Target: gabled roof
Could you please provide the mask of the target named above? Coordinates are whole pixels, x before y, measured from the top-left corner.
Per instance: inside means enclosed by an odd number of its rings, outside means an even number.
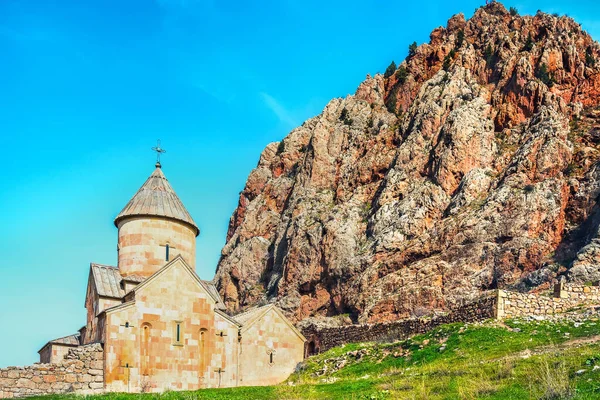
[[[210,281],[202,280],[211,295],[216,301],[215,307],[220,310],[226,310],[226,307],[213,281]]]
[[[195,272],[185,261],[180,255],[179,255],[156,272],[151,276],[147,278],[136,276],[132,276],[122,277],[118,268],[109,266],[92,263],[90,273],[91,283],[93,283],[99,296],[115,298],[121,299],[127,303],[134,303],[129,300],[134,298],[135,292],[144,286],[177,260],[180,258],[184,265],[194,278],[215,302],[215,309],[222,311],[226,309],[225,305],[213,281],[208,281],[200,279]],[[139,282],[138,285],[126,294],[121,285],[121,281]],[[111,310],[122,305],[120,304],[103,311]]]
[[[139,275],[134,275],[121,276],[121,278],[123,281],[136,283],[140,283],[144,281],[147,277]]]
[[[217,309],[215,309],[215,314],[217,314],[221,316],[229,322],[238,327],[241,327],[241,324],[225,312],[221,310]]]
[[[91,276],[94,282],[97,292],[99,296],[115,298],[122,298],[125,294],[125,293],[120,284],[122,278],[117,267],[103,265],[92,263],[91,266]]]
[[[205,281],[199,278],[194,269],[190,267],[180,254],[176,256],[176,257],[145,280],[130,291],[129,293],[136,293],[148,285],[153,281],[158,278],[161,274],[169,269],[179,261],[180,261],[185,268],[190,274],[193,279],[202,287],[215,302],[215,308],[220,309],[219,304],[224,304],[212,282]]]
[[[253,308],[249,310],[232,317],[242,325],[242,331],[246,330],[271,310],[276,313],[285,323],[301,340],[305,342],[306,338],[302,334],[289,320],[283,313],[280,309],[272,304],[269,304],[264,306]]]
[[[199,229],[164,175],[159,164],[158,166],[138,191],[118,215],[114,222],[117,227],[121,220],[129,217],[144,216],[157,216],[182,222],[191,227],[199,236]]]
[[[270,304],[259,307],[255,307],[250,309],[246,311],[233,316],[233,318],[241,324],[243,325],[247,322],[255,317],[260,315],[271,307],[271,305]]]
[[[79,346],[80,344],[80,334],[78,333],[76,334],[75,334],[56,339],[50,341],[45,344],[38,352],[38,353],[42,351],[43,349],[49,345],[54,345],[75,346]]]
[[[131,301],[130,301],[115,305],[104,310],[99,313],[98,315],[106,314],[113,311],[123,309],[134,305],[135,303],[135,301],[133,300]]]

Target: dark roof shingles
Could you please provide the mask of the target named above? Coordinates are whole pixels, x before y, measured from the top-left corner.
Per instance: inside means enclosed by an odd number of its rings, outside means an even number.
[[[92,274],[98,295],[100,296],[116,298],[122,298],[125,294],[120,284],[122,278],[118,269],[118,268],[109,266],[91,263]]]

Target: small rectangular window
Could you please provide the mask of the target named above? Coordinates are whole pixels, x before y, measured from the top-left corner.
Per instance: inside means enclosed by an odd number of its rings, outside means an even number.
[[[183,345],[183,341],[182,322],[180,321],[175,321],[174,326],[173,346],[174,345],[181,346]]]
[[[169,247],[168,243],[165,247],[166,251],[166,253],[165,257],[166,261],[169,261]]]

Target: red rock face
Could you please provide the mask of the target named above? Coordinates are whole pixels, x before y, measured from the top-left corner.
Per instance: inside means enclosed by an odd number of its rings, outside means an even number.
[[[600,194],[600,151],[600,113],[594,109],[600,101],[600,47],[572,19],[539,13],[533,17],[512,16],[499,2],[479,9],[468,22],[461,14],[450,19],[446,28],[433,30],[430,43],[419,46],[392,77],[367,77],[353,96],[332,100],[321,113],[290,133],[282,142],[270,144],[262,153],[258,166],[250,175],[232,219],[215,280],[230,310],[237,310],[266,301],[275,301],[293,320],[349,314],[353,320],[364,322],[386,321],[449,308],[490,288],[507,287],[525,290],[546,285],[560,273],[573,280],[600,280],[600,212],[595,201]]]

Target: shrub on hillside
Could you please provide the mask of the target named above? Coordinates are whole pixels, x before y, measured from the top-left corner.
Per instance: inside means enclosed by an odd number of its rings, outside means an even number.
[[[525,51],[531,51],[533,48],[534,43],[531,34],[529,34],[523,49]]]
[[[460,49],[462,46],[464,42],[465,35],[464,34],[464,30],[460,30],[457,34],[456,40],[455,43],[455,47],[456,49]]]
[[[418,47],[416,42],[413,42],[413,43],[409,45],[408,57],[412,57],[416,54],[417,48]]]
[[[586,56],[585,60],[586,66],[590,67],[594,67],[596,63],[596,61],[592,51],[591,47],[588,47],[586,50]]]
[[[489,43],[484,52],[484,57],[486,61],[486,65],[489,67],[492,67],[494,63],[495,59],[495,55],[493,50],[490,44]]]
[[[456,54],[455,50],[453,49],[445,56],[442,68],[447,72]]]
[[[401,65],[397,70],[395,74],[396,77],[399,83],[401,84],[405,83],[406,80],[408,76],[408,72],[407,68],[403,65]]]
[[[538,69],[536,73],[536,77],[545,84],[549,87],[553,86],[555,82],[548,69],[547,65],[543,62]]]
[[[393,60],[387,68],[384,74],[384,78],[386,78],[386,79],[392,76],[396,70],[397,67],[394,61]]]

